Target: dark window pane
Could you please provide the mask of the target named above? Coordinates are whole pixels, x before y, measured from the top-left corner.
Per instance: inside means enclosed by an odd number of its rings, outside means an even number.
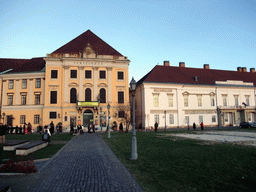
[[[91,78],[91,70],[86,70],[85,73],[85,78]]]
[[[101,90],[100,88],[100,103],[106,103],[106,91],[103,87]]]
[[[50,112],[50,119],[56,119],[57,115],[57,112]]]
[[[125,111],[118,111],[118,118],[124,118],[125,116]]]
[[[76,89],[74,88],[73,87],[70,91],[70,103],[76,103]]]
[[[51,91],[51,95],[49,96],[51,96],[50,101],[51,104],[56,104],[57,102],[57,91]]]
[[[71,70],[71,78],[77,78],[77,70]]]
[[[89,88],[88,87],[85,91],[85,100],[86,102],[90,102],[91,100],[91,89]]]
[[[58,70],[51,70],[51,78],[58,78]]]
[[[106,71],[100,71],[100,79],[105,79],[106,77]]]
[[[119,80],[123,80],[124,79],[123,72],[118,72],[118,78]]]
[[[124,103],[124,92],[118,92],[118,103]]]

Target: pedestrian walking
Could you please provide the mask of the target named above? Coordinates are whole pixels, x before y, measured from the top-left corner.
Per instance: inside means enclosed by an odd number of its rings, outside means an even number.
[[[157,132],[158,124],[156,121],[154,125],[155,129],[155,132]]]
[[[201,130],[204,130],[204,125],[202,121],[200,125],[201,125]]]
[[[95,133],[95,124],[93,124],[92,127],[93,133]]]
[[[123,132],[123,126],[122,121],[119,126],[119,131],[122,132]]]
[[[30,122],[29,121],[27,128],[28,126],[27,130],[28,128],[28,134],[31,134],[32,132],[32,126]]]
[[[50,130],[51,136],[54,132],[54,125],[53,121],[51,121],[50,126]]]
[[[196,130],[196,125],[194,121],[193,125],[193,129]]]
[[[91,131],[91,125],[92,124],[88,123],[88,133],[91,133],[90,129]]]

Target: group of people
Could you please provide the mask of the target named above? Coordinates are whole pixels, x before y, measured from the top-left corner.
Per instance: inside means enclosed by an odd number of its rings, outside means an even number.
[[[26,123],[22,126],[21,124],[20,126],[16,125],[16,127],[14,127],[10,125],[6,125],[0,124],[0,128],[3,133],[4,131],[4,134],[21,134],[25,135],[28,134],[32,134],[32,127],[31,123],[26,124]]]
[[[155,131],[156,132],[157,132],[158,124],[156,121],[154,125]],[[204,126],[203,122],[200,123],[201,129],[202,130],[204,130]],[[196,125],[194,121],[193,125],[193,129],[196,130]],[[154,127],[151,127],[151,131],[154,131],[153,128]],[[189,128],[189,123],[188,126],[188,131],[190,127]]]

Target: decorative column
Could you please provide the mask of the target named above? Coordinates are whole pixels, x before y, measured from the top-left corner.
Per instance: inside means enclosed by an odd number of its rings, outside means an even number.
[[[112,84],[111,86],[112,78],[112,67],[107,67],[108,75],[107,73],[108,79],[108,98],[107,96],[108,100],[108,103],[111,103],[112,101]]]
[[[84,67],[82,66],[77,67],[79,68],[79,89],[78,93],[79,95],[78,100],[81,101],[85,100],[83,96],[83,71]]]
[[[15,98],[15,105],[18,105],[19,103],[19,95],[20,97],[19,90],[19,86],[20,88],[19,82],[21,81],[17,80],[16,81],[16,88],[15,93],[16,97]]]
[[[98,75],[97,76],[98,72],[98,67],[93,67],[93,73],[94,73],[93,77],[93,81],[94,93],[93,97],[94,101],[97,101],[97,94],[98,90],[97,89]]]
[[[3,84],[3,88],[2,92],[3,90],[2,99],[2,106],[5,105],[6,105],[6,82],[4,79]]]
[[[28,99],[29,103],[27,104],[32,105],[32,93],[33,83],[33,79],[29,79],[28,82],[29,80],[29,92]]]
[[[68,72],[69,66],[65,66],[63,67],[64,69],[64,103],[68,103]]]

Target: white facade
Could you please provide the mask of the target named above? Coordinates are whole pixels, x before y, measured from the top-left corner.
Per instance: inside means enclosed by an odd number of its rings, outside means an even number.
[[[177,84],[169,83],[154,83],[142,82],[136,89],[135,97],[136,119],[136,128],[142,123],[142,127],[152,128],[157,120],[160,128],[165,128],[165,122],[167,127],[167,128],[178,127],[192,127],[193,123],[196,123],[197,128],[202,120],[205,126],[230,126],[228,125],[238,126],[243,121],[255,121],[255,98],[256,90],[252,83],[246,83],[239,81],[216,81],[214,85]],[[218,114],[217,109],[219,109],[219,116]],[[243,103],[248,105],[246,107]]]

